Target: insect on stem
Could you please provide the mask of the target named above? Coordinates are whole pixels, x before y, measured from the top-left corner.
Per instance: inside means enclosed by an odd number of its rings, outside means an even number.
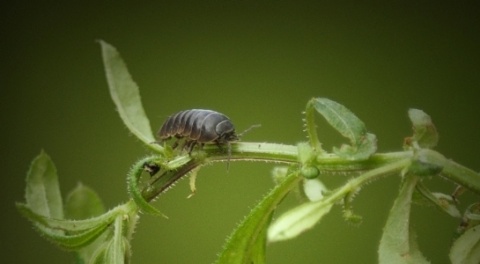
[[[201,149],[203,145],[209,143],[214,143],[221,149],[222,145],[227,144],[228,151],[227,164],[227,173],[229,170],[229,166],[231,155],[231,142],[238,141],[244,134],[252,129],[261,126],[259,125],[252,125],[240,134],[236,134],[234,125],[227,116],[215,111],[200,109],[193,109],[189,110],[181,111],[167,118],[157,134],[161,143],[172,138],[177,139],[172,146],[172,148],[178,147],[178,140],[185,140],[181,149],[188,149],[189,155],[197,144]]]

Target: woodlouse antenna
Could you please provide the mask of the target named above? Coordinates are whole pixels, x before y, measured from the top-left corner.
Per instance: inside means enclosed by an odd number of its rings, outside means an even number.
[[[231,154],[231,145],[229,141],[227,144],[228,159],[227,157],[227,174],[229,171],[230,162]]]
[[[246,129],[241,133],[237,135],[238,137],[239,138],[240,138],[245,134],[251,130],[255,128],[261,127],[261,124],[254,124],[256,125],[251,125],[250,127]]]

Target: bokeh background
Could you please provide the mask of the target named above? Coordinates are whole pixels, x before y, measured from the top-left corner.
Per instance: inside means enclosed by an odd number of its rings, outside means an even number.
[[[2,131],[1,169],[1,249],[3,263],[73,263],[72,256],[43,240],[15,210],[14,202],[23,200],[25,174],[32,159],[43,149],[51,156],[57,167],[64,196],[80,181],[98,191],[108,209],[127,200],[125,176],[131,164],[149,152],[124,128],[109,97],[97,39],[102,39],[118,47],[140,89],[145,109],[155,130],[169,114],[188,108],[209,108],[228,114],[240,131],[253,124],[261,123],[262,127],[247,134],[243,140],[292,144],[305,140],[301,119],[305,104],[311,97],[327,97],[346,105],[366,123],[369,130],[378,136],[379,152],[400,151],[403,138],[411,133],[406,110],[411,107],[423,109],[433,117],[441,136],[438,150],[447,156],[475,170],[480,170],[479,157],[480,20],[478,4],[449,1],[400,1],[374,4],[318,1],[213,1],[129,3],[125,1],[103,1],[92,4],[78,2],[65,4],[15,2],[3,5],[0,11],[1,43],[0,104]],[[221,248],[225,238],[254,205],[273,185],[270,175],[272,164],[232,163],[228,174],[225,164],[216,164],[202,169],[197,180],[198,193],[189,200],[188,181],[181,181],[154,204],[169,216],[169,220],[143,215],[133,242],[133,263],[211,263]],[[361,226],[354,226],[342,220],[340,207],[336,208],[314,229],[295,240],[268,245],[268,263],[375,263],[377,245],[390,207],[398,190],[399,177],[390,177],[374,183],[363,189],[355,201],[355,210],[365,218]],[[414,207],[412,223],[419,236],[420,247],[433,263],[448,263],[448,252],[458,221],[431,207]],[[343,141],[319,118],[321,140],[329,148]],[[430,179],[427,186],[449,194],[454,186],[446,180]],[[342,174],[326,177],[325,182],[332,187],[347,180]],[[462,199],[462,208],[479,198],[467,193]],[[284,210],[297,202],[290,197],[279,210]]]

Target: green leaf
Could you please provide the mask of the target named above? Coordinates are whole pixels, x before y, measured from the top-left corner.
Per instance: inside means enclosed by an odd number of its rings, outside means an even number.
[[[91,255],[82,259],[86,260],[85,263],[94,264],[107,264],[128,263],[125,258],[125,245],[126,247],[125,241],[122,242],[123,238],[121,236],[119,240],[115,239],[115,235],[109,234],[109,237],[100,243],[99,243],[97,247],[91,254]]]
[[[347,158],[354,159],[359,159],[361,160],[366,159],[376,152],[377,148],[377,142],[376,135],[371,133],[366,133],[365,135],[359,138],[357,142],[352,146],[343,144],[339,149],[334,149],[334,151],[337,155],[348,154]]]
[[[108,227],[108,225],[104,224],[88,230],[86,230],[72,234],[60,234],[51,229],[41,225],[36,225],[40,233],[46,238],[58,246],[66,250],[78,250],[90,244],[96,240]]]
[[[415,109],[409,109],[408,114],[413,126],[414,133],[413,137],[413,141],[417,143],[421,148],[433,148],[437,145],[439,138],[436,128],[432,121],[430,116],[421,110]]]
[[[60,230],[72,233],[81,232],[95,228],[100,225],[111,224],[114,218],[119,214],[123,214],[124,210],[123,210],[122,206],[118,206],[104,214],[97,217],[81,220],[68,220],[49,218],[38,214],[33,211],[28,205],[20,203],[16,204],[18,210],[27,218],[34,223],[44,226],[51,229]]]
[[[110,240],[106,241],[101,241],[97,240],[96,243],[90,245],[89,247],[93,246],[94,244],[98,243],[97,247],[93,250],[93,253],[88,252],[89,254],[84,256],[83,252],[79,252],[78,257],[84,262],[80,262],[80,263],[99,264],[103,264],[107,263],[105,259],[107,249],[110,244]]]
[[[260,260],[259,264],[264,262],[265,243],[265,230],[271,220],[271,215],[277,206],[289,192],[299,182],[298,172],[294,172],[287,176],[284,181],[277,185],[250,213],[227,240],[223,250],[215,263],[222,264],[250,264],[254,260]]]
[[[480,263],[480,225],[477,225],[466,230],[454,243],[451,249],[449,256],[452,264],[476,264]]]
[[[152,144],[155,140],[151,129],[149,120],[146,116],[141,100],[138,86],[133,80],[129,73],[126,65],[116,49],[105,41],[99,40],[102,50],[103,60],[110,92],[111,96],[124,123],[131,132],[149,147],[161,152],[163,151],[163,148],[157,144]]]
[[[440,193],[434,193],[429,190],[423,183],[419,182],[416,187],[416,190],[425,198],[432,203],[437,206],[437,207],[451,216],[456,218],[460,218],[461,216],[460,212],[456,206],[456,204],[451,195],[447,195]]]
[[[108,263],[117,264],[128,263],[127,248],[128,248],[127,241],[124,239],[120,240],[119,239],[117,244],[117,240],[111,240],[107,247],[105,252],[104,259],[100,262],[98,263]]]
[[[96,192],[92,189],[80,183],[79,182],[74,190],[73,190],[67,195],[65,207],[65,214],[67,219],[85,219],[103,214],[105,212],[105,208],[100,198]]]
[[[294,238],[312,227],[321,220],[321,218],[329,212],[333,204],[329,202],[325,202],[321,200],[316,202],[308,202],[288,211],[282,215],[269,227],[268,234],[268,241],[273,242],[291,239]]]
[[[162,216],[168,218],[164,215],[156,208],[151,205],[143,196],[139,186],[139,182],[143,172],[144,172],[144,164],[152,161],[156,157],[149,157],[142,159],[134,164],[127,176],[127,180],[129,193],[136,205],[139,207],[142,212],[148,213],[153,215]]]
[[[310,201],[315,202],[321,200],[324,196],[324,195],[328,190],[324,184],[323,183],[323,182],[318,179],[307,179],[303,181],[303,192],[308,199]]]
[[[50,218],[37,214],[25,204],[17,203],[17,207],[20,212],[33,222],[35,227],[45,238],[64,249],[69,250],[76,250],[91,243],[112,223],[115,216],[119,214],[118,210],[115,209],[99,217],[85,220],[63,220]]]
[[[83,247],[75,251],[76,256],[76,263],[78,264],[91,263],[105,263],[103,258],[106,248],[107,244],[108,244],[105,240],[105,239],[109,234],[110,236],[109,232],[104,232],[96,239],[90,244]],[[94,262],[98,260],[98,259],[102,259],[102,261],[100,262]]]
[[[255,244],[253,244],[251,248],[250,259],[251,259],[250,263],[259,264],[265,264],[266,262],[266,254],[267,232],[267,228],[269,223],[271,223],[273,212],[270,215],[270,219],[267,220],[268,224],[264,225],[255,242]]]
[[[27,182],[25,196],[27,205],[36,213],[43,216],[61,219],[63,218],[63,208],[61,195],[55,166],[49,156],[43,151],[32,161],[29,171],[27,174]]]
[[[410,215],[412,195],[418,180],[417,176],[411,175],[406,175],[398,196],[395,201],[389,215],[381,238],[378,252],[380,264],[399,264],[414,263],[416,264],[429,263],[419,250],[416,242],[416,238],[410,228]]]
[[[310,102],[316,110],[319,113],[324,117],[329,124],[350,141],[351,145],[343,145],[339,148],[334,148],[334,152],[341,157],[348,158],[353,160],[360,159],[366,159],[376,152],[376,135],[368,133],[364,124],[359,118],[343,105],[325,98],[313,98]]]
[[[108,245],[105,254],[105,263],[109,263],[120,264],[125,263],[125,260],[128,259],[129,251],[128,241],[126,241],[123,235],[124,225],[123,227],[124,221],[123,216],[119,215],[116,219],[114,225],[114,232],[113,236]]]
[[[474,222],[480,221],[480,203],[475,203],[468,206],[468,207],[464,214],[464,218],[468,221],[476,221]]]

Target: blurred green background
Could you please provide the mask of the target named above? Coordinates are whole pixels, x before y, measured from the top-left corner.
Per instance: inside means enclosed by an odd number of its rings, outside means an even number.
[[[55,4],[15,2],[3,6],[0,12],[2,41],[0,90],[1,96],[2,151],[1,204],[2,213],[1,256],[4,263],[72,263],[72,254],[59,250],[41,238],[15,210],[14,201],[23,201],[25,174],[32,159],[44,148],[57,166],[64,195],[80,181],[98,191],[109,209],[127,199],[125,176],[130,166],[148,152],[123,126],[109,97],[97,39],[103,39],[118,48],[141,89],[143,103],[155,131],[169,114],[183,109],[196,108],[214,109],[228,115],[240,131],[253,124],[261,123],[262,127],[247,134],[243,140],[292,144],[305,140],[301,122],[304,106],[311,97],[327,97],[345,105],[358,115],[378,137],[379,152],[400,150],[403,138],[411,133],[406,110],[411,107],[423,109],[433,117],[441,136],[438,150],[447,156],[478,171],[479,128],[480,48],[480,19],[478,6],[454,1],[362,4],[345,2],[257,1],[235,1],[131,3],[124,1],[102,1],[91,5],[84,3]],[[232,163],[228,174],[224,163],[202,168],[197,181],[198,193],[189,200],[188,181],[181,181],[155,203],[170,220],[143,215],[133,242],[133,263],[212,263],[225,238],[261,197],[273,186],[270,176],[271,164]],[[399,177],[389,177],[364,188],[354,203],[356,212],[365,217],[361,226],[353,226],[342,219],[338,206],[317,227],[295,240],[268,245],[268,263],[376,263],[376,249],[387,214],[397,192]],[[448,250],[458,221],[430,207],[414,207],[412,224],[419,235],[420,247],[433,263],[448,263]],[[319,119],[321,140],[330,148],[343,140]],[[433,179],[427,183],[434,190],[450,193],[454,188],[448,181]],[[333,187],[347,180],[343,175],[332,175],[325,182]],[[461,198],[462,208],[479,197],[468,194]],[[284,210],[296,202],[290,197],[279,210]]]

